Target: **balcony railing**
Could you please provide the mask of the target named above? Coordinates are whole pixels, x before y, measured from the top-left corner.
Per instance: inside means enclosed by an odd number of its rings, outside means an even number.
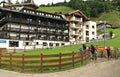
[[[70,34],[71,35],[79,36],[81,34],[79,32],[71,31]]]
[[[69,27],[67,25],[67,27],[64,25],[57,24],[59,25],[57,25],[53,23],[49,24],[47,23],[49,22],[44,22],[38,23],[38,21],[36,20],[31,20],[31,21],[27,19],[23,18],[24,19],[14,17],[8,18],[9,17],[4,17],[1,21],[0,23],[1,25],[7,22],[19,23],[24,24],[31,25],[35,25],[44,26],[51,27],[55,28],[56,27],[60,29],[68,29]]]
[[[19,32],[20,30],[20,28],[18,28],[9,27],[1,29],[4,31],[11,31],[9,30],[14,31],[15,31]]]
[[[70,20],[70,21],[81,22],[82,22],[82,18],[76,18],[74,15]]]
[[[79,29],[81,27],[79,26],[74,25],[76,24],[71,24],[70,27],[71,28]]]

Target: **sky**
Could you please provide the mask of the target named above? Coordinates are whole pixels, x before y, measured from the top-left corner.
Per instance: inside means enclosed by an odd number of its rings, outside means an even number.
[[[51,3],[50,4],[53,2],[53,3],[64,2],[64,0],[34,0],[35,4],[38,5]],[[14,3],[17,1],[15,0],[10,0]],[[18,0],[20,2],[23,0]],[[66,0],[67,2],[71,0]],[[3,0],[0,0],[0,2],[3,1]],[[5,0],[6,1],[8,0]]]

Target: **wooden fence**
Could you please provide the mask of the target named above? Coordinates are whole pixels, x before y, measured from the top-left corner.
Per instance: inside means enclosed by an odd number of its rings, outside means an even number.
[[[63,54],[61,53],[57,54],[53,54],[45,55],[47,54],[33,55],[11,55],[13,54],[5,55],[0,55],[0,67],[4,67],[2,66],[7,67],[13,69],[15,68],[16,70],[16,68],[22,70],[20,71],[25,71],[27,69],[37,69],[41,72],[44,72],[43,68],[44,69],[55,68],[59,70],[63,69],[62,68],[67,66],[74,67],[76,63],[82,64],[87,61],[86,60],[88,57],[89,59],[89,54],[88,52],[90,51],[84,51],[86,52],[82,53],[82,56],[80,52],[65,53]]]
[[[7,51],[7,49],[5,48],[0,48],[0,54],[6,53]]]

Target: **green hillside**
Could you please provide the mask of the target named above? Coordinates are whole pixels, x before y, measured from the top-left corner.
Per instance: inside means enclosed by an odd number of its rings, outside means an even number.
[[[95,21],[106,21],[113,25],[114,26],[120,26],[120,17],[119,12],[115,11],[107,13],[103,13],[97,18],[90,18],[93,19]],[[75,10],[69,7],[63,6],[51,6],[49,7],[39,7],[38,10],[52,13],[58,12],[62,12],[63,14],[72,12],[73,11]],[[87,16],[87,15],[86,14],[86,16]]]
[[[38,10],[48,12],[53,13],[58,12],[62,12],[63,14],[68,13],[74,11],[72,8],[64,6],[52,6],[48,7],[39,7]]]
[[[108,22],[114,26],[120,26],[120,17],[119,12],[114,11],[112,12],[106,13],[102,13],[99,17],[94,19],[96,21],[104,21]]]

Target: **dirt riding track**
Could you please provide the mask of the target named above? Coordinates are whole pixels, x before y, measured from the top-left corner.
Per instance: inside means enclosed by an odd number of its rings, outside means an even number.
[[[35,74],[31,74],[12,72],[13,71],[0,70],[0,77],[120,77],[120,59],[116,60],[111,60],[109,61],[101,59],[100,59],[96,62],[91,62],[88,64],[84,66],[77,68],[65,71],[52,73]]]

